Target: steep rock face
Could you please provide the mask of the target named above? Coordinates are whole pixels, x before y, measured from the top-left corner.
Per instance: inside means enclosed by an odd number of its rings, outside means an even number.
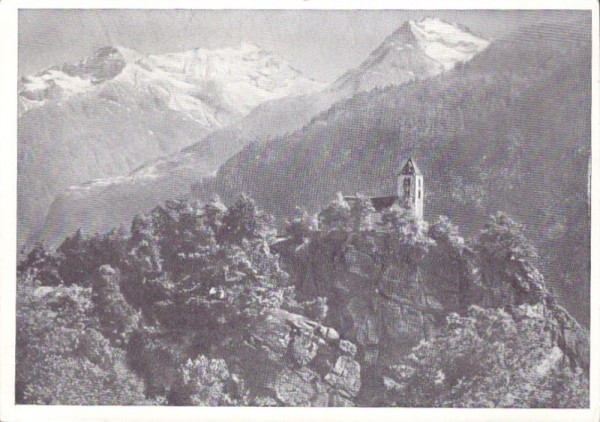
[[[541,273],[529,263],[518,259],[505,262],[503,268],[491,265],[484,260],[480,264],[482,269],[481,280],[483,293],[477,302],[482,306],[495,308],[510,305],[514,305],[544,303],[547,294],[544,279]]]
[[[300,315],[281,310],[274,310],[268,312],[248,329],[242,341],[225,350],[222,354],[228,362],[229,366],[234,368],[241,374],[255,401],[274,405],[295,406],[308,406],[351,405],[361,386],[360,366],[354,358],[355,348],[349,341],[341,340],[337,331]]]
[[[446,316],[451,313],[465,314],[471,305],[512,310],[520,306],[533,307],[544,315],[555,342],[571,363],[585,369],[589,367],[589,334],[563,309],[555,304],[553,296],[547,291],[543,277],[537,269],[523,260],[508,260],[500,268],[483,259],[467,245],[456,246],[439,239],[423,256],[413,254],[408,246],[400,258],[391,259],[383,253],[385,246],[380,236],[376,235],[374,243],[362,242],[348,233],[317,233],[310,240],[300,245],[291,240],[282,241],[274,247],[280,254],[302,297],[326,296],[330,310],[327,323],[339,331],[341,336],[357,343],[359,360],[369,370],[397,365],[411,349],[424,339],[432,339],[446,330]]]
[[[420,341],[431,334],[434,326],[432,318],[436,311],[443,312],[447,310],[439,306],[440,297],[431,300],[422,280],[422,270],[413,262],[386,262],[378,256],[354,243],[346,234],[336,232],[335,236],[316,237],[317,241],[299,247],[292,243],[278,245],[277,249],[286,263],[300,293],[309,297],[324,296],[328,298],[330,322],[345,337],[356,342],[360,349],[362,358],[368,366],[391,366]],[[379,242],[378,250],[384,246]]]
[[[555,340],[564,352],[573,366],[577,365],[589,372],[590,364],[590,333],[578,323],[564,308],[555,305],[550,307],[553,318],[552,331]]]

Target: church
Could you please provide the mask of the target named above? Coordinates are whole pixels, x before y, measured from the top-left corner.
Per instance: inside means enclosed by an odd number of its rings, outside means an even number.
[[[396,176],[396,194],[391,196],[377,197],[369,198],[376,212],[380,215],[382,212],[396,204],[408,208],[412,208],[417,218],[423,220],[424,186],[423,175],[412,158],[409,158]],[[348,196],[343,198],[352,206],[359,198],[356,196]]]

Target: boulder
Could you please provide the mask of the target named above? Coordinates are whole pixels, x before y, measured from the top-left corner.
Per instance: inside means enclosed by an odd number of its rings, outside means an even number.
[[[339,347],[342,353],[352,358],[356,355],[357,351],[357,347],[351,342],[347,340],[341,340],[339,344]]]
[[[293,362],[297,365],[302,366],[308,365],[315,357],[317,353],[318,347],[313,338],[313,336],[293,331],[288,347],[288,353]]]
[[[334,407],[354,407],[355,403],[351,400],[338,394],[331,394],[330,397],[329,402],[329,406]]]
[[[336,393],[348,398],[351,398],[356,396],[360,390],[361,385],[360,370],[360,364],[353,359],[347,356],[340,356],[335,365],[332,372],[326,375],[324,379],[326,383],[330,385],[334,389]]]
[[[265,405],[270,405],[269,398],[287,406],[328,406],[330,394],[341,395],[349,399],[356,395],[360,387],[360,364],[345,354],[356,352],[356,346],[346,340],[342,350],[337,331],[298,314],[279,309],[268,311],[249,328],[242,343],[233,345],[226,353],[239,370],[251,395]]]
[[[277,399],[287,406],[320,407],[327,406],[329,402],[329,396],[325,386],[317,373],[308,368],[293,369],[285,368],[277,377],[275,388]]]

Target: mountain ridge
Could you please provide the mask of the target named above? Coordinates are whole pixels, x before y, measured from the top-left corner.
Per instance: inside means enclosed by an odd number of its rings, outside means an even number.
[[[411,20],[406,21],[380,44],[358,68],[351,70],[339,78],[331,85],[334,90],[344,90],[350,85],[355,92],[386,86],[378,80],[377,73],[386,65],[398,71],[395,81],[396,84],[412,79],[433,76],[451,68],[459,62],[467,61],[487,47],[489,42],[455,26],[440,19],[434,18],[424,18],[419,21]],[[415,74],[410,65],[414,66],[415,62],[420,72]],[[405,55],[411,59],[407,65]]]
[[[96,90],[103,84],[109,81],[127,83],[142,89],[150,87],[165,90],[170,97],[167,105],[174,110],[186,112],[192,119],[207,120],[193,112],[195,108],[203,109],[203,102],[217,99],[210,96],[220,96],[225,108],[230,108],[234,115],[244,115],[261,102],[283,96],[295,95],[320,89],[323,85],[309,78],[303,78],[300,72],[274,54],[248,42],[243,42],[237,47],[229,47],[211,50],[198,48],[176,53],[158,54],[144,54],[122,46],[111,46],[103,47],[76,63],[49,67],[33,75],[21,77],[19,83],[19,97],[21,113],[49,102]],[[213,81],[214,86],[201,86],[204,80]],[[223,85],[228,77],[231,88]]]

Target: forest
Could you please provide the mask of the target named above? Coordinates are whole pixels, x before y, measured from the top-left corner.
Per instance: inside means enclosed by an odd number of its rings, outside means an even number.
[[[489,217],[474,236],[465,239],[448,217],[439,217],[430,224],[416,218],[411,210],[393,205],[376,220],[369,200],[363,198],[351,207],[340,194],[316,214],[299,208],[282,228],[248,196],[241,196],[227,207],[218,197],[206,203],[190,200],[172,200],[133,220],[130,227],[88,236],[79,230],[53,251],[37,244],[18,264],[16,399],[19,404],[110,405],[277,406],[532,407],[587,407],[589,402],[589,333],[556,302],[537,267],[538,257],[519,223],[501,211]]]

